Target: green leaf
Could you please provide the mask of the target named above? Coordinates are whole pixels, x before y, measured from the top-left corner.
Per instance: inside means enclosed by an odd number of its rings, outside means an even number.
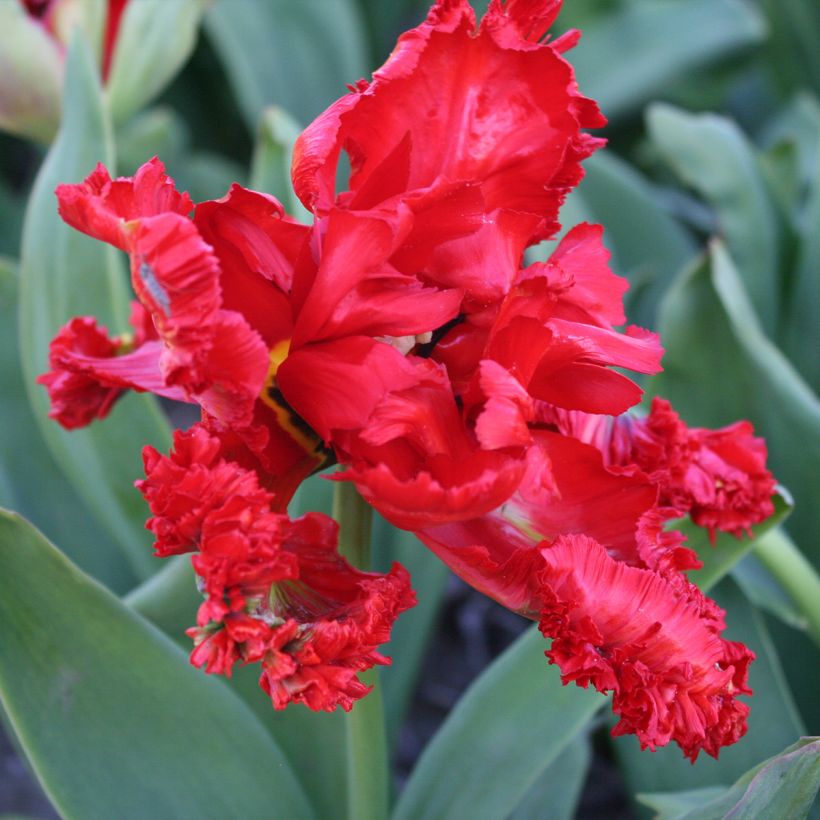
[[[736,743],[721,750],[719,761],[702,754],[694,765],[684,758],[679,748],[672,744],[653,753],[642,752],[635,737],[612,738],[611,742],[625,776],[630,792],[674,791],[715,786],[728,786],[765,756],[774,754],[805,732],[804,726],[796,710],[776,652],[763,618],[748,602],[731,579],[726,578],[709,594],[727,611],[725,638],[744,643],[756,653],[757,658],[750,668],[749,679],[754,695],[747,699],[751,708],[747,734]]]
[[[229,683],[231,689],[241,697],[254,712],[259,725],[265,727],[276,741],[309,798],[318,818],[334,818],[343,816],[347,801],[347,730],[344,712],[340,710],[330,713],[317,713],[300,706],[293,706],[281,711],[274,710],[269,697],[258,686],[259,669],[249,666],[237,670]]]
[[[820,356],[817,352],[820,347],[820,331],[817,320],[817,308],[820,303],[820,223],[820,150],[815,156],[815,165],[810,189],[801,222],[796,262],[790,278],[788,300],[785,306],[783,325],[783,341],[784,351],[812,388],[820,392]]]
[[[611,263],[615,272],[626,277],[632,285],[626,297],[627,314],[630,322],[651,327],[655,326],[657,307],[660,299],[674,276],[696,251],[696,244],[690,235],[662,206],[658,190],[639,172],[612,152],[600,152],[585,163],[586,176],[562,210],[562,220],[568,227],[581,221],[601,222],[606,228],[604,241],[613,253]],[[573,214],[572,209],[580,206],[580,212]]]
[[[732,568],[731,575],[749,601],[755,606],[773,615],[792,628],[805,631],[808,625],[808,619],[799,610],[784,588],[754,554],[748,554]]]
[[[36,419],[58,464],[95,516],[122,549],[134,572],[144,578],[155,569],[144,527],[145,507],[132,482],[141,475],[140,450],[147,443],[166,450],[170,442],[169,427],[152,397],[131,395],[119,402],[105,423],[96,423],[85,429],[66,432],[47,419],[48,401],[45,389],[35,384],[36,376],[47,370],[49,341],[60,327],[76,315],[95,315],[113,332],[124,330],[128,314],[126,278],[114,249],[79,233],[61,222],[53,192],[58,183],[79,181],[101,160],[111,167],[112,151],[96,71],[85,43],[77,36],[68,54],[63,126],[36,179],[25,219],[20,277],[20,347],[26,384]]]
[[[806,629],[818,646],[820,646],[820,576],[811,564],[782,529],[775,529],[757,542],[755,550],[755,554],[785,590],[806,620]]]
[[[312,217],[294,193],[290,172],[293,146],[301,130],[296,121],[280,108],[273,106],[265,110],[259,125],[256,145],[252,161],[250,179],[250,187],[273,195],[282,203],[288,213],[304,222],[310,223]]]
[[[192,641],[185,633],[186,629],[195,625],[197,610],[203,599],[196,586],[196,579],[189,555],[181,555],[165,560],[157,572],[141,584],[135,587],[123,598],[123,602],[132,608],[160,629],[169,637],[190,651]]]
[[[719,229],[742,275],[752,301],[766,331],[772,334],[776,329],[781,298],[778,275],[778,226],[776,214],[759,171],[753,149],[737,126],[727,119],[711,114],[693,114],[662,104],[650,106],[647,123],[651,138],[667,162],[686,184],[699,193],[714,208]]]
[[[158,94],[170,81],[191,54],[195,45],[198,26],[206,5],[204,0],[140,0],[125,5],[118,33],[109,76],[106,85],[106,93],[113,119],[119,121],[133,114]]]
[[[274,709],[269,698],[258,686],[259,670],[256,665],[234,669],[233,677],[223,682],[252,709],[259,725],[264,727],[276,741],[309,798],[317,817],[336,817],[347,799],[346,765],[347,737],[344,712],[316,713],[298,705],[279,712]],[[184,630],[195,623],[197,608],[202,599],[197,590],[189,557],[182,556],[166,563],[162,570],[129,594],[124,601],[160,628],[188,652],[192,646],[190,640]],[[310,510],[330,512],[333,484],[317,475],[302,483],[290,507],[289,514],[295,518]]]
[[[253,133],[266,105],[277,104],[302,122],[309,122],[328,105],[346,92],[346,84],[357,81],[367,70],[366,52],[358,8],[353,0],[271,0],[261,3],[256,0],[217,0],[205,16],[206,31],[226,68],[249,130]]]
[[[814,0],[764,0],[761,4],[769,20],[771,31],[768,47],[772,71],[783,89],[812,88],[816,93],[820,93],[820,11]]]
[[[724,59],[742,49],[761,41],[765,35],[765,21],[754,6],[739,0],[689,0],[685,2],[670,2],[666,0],[632,0],[618,5],[613,11],[585,28],[581,42],[571,56],[582,92],[598,101],[607,117],[614,119],[637,112],[646,102],[668,93],[669,86],[698,68]]]
[[[699,809],[717,797],[722,796],[726,790],[719,786],[715,786],[678,792],[666,792],[644,793],[636,795],[636,799],[656,812],[653,816],[653,820],[657,820],[680,817],[693,809]]]
[[[17,277],[9,261],[0,259],[0,382],[4,386],[0,396],[0,415],[4,421],[0,435],[0,505],[15,509],[27,516],[51,538],[62,537],[67,555],[83,569],[117,592],[132,587],[136,579],[114,544],[99,528],[72,486],[65,479],[53,459],[32,416],[20,364],[17,335]]]
[[[582,731],[544,771],[516,809],[510,816],[510,820],[543,820],[546,810],[550,820],[572,820],[575,816],[576,810],[588,772],[591,759],[591,748],[586,732]]]
[[[381,517],[376,516],[373,531],[372,546],[375,570],[386,572],[394,561],[401,563],[410,573],[412,584],[418,599],[417,605],[400,616],[393,628],[390,643],[383,649],[392,659],[392,664],[380,670],[388,733],[391,744],[395,744],[422,668],[423,659],[438,617],[449,572],[448,568],[411,533],[393,527]]]
[[[519,805],[544,771],[563,751],[606,700],[596,692],[572,686],[561,686],[557,670],[549,668],[543,656],[544,640],[534,625],[490,666],[470,687],[421,756],[397,804],[393,817],[416,820],[466,817],[487,818],[505,817]]]
[[[715,242],[709,254],[681,273],[661,305],[659,329],[666,349],[663,372],[648,382],[650,393],[667,397],[690,425],[719,427],[745,417],[754,424],[756,433],[767,440],[770,467],[777,479],[790,488],[796,503],[788,528],[816,566],[820,563],[820,543],[816,538],[815,499],[820,497],[820,403],[780,351],[762,333],[737,272],[723,245]]]
[[[303,818],[313,816],[280,750],[248,710],[221,682],[193,670],[182,652],[143,619],[78,570],[25,521],[12,513],[0,512],[0,619],[4,624],[0,655],[0,697],[23,747],[54,804],[67,820],[141,819],[147,816],[212,818],[239,817]]]
[[[811,180],[815,172],[818,152],[820,148],[820,100],[814,95],[808,92],[799,92],[784,106],[777,111],[775,115],[766,125],[761,135],[760,143],[767,149],[783,143],[793,144],[796,148],[799,159],[800,179],[805,182]]]
[[[729,789],[716,794],[713,790],[667,794],[662,793],[638,795],[639,800],[659,812],[659,820],[721,820],[728,817],[746,820],[769,817],[801,820],[808,815],[820,785],[820,738],[802,738],[778,755],[768,759],[745,774]]]
[[[152,156],[158,156],[164,163],[170,175],[175,178],[175,163],[189,151],[190,135],[188,125],[178,112],[164,106],[158,106],[141,113],[116,129],[115,136],[117,163],[120,174],[131,175]]]
[[[770,531],[779,525],[792,512],[793,504],[788,494],[782,488],[773,498],[775,509],[774,514],[753,528],[753,537],[744,536],[740,538],[724,533],[717,533],[714,545],[710,542],[708,533],[705,529],[694,524],[689,518],[674,522],[673,528],[684,533],[687,537],[686,546],[696,551],[703,564],[702,568],[688,573],[690,579],[706,592],[729,572],[745,555],[754,550]]]

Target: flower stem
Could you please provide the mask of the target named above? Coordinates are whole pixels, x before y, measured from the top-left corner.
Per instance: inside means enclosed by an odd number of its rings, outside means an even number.
[[[781,585],[806,619],[808,634],[820,645],[820,580],[814,568],[787,535],[778,527],[760,538],[755,548],[755,554]]]
[[[348,820],[385,820],[389,813],[389,766],[383,706],[377,670],[373,669],[359,674],[364,683],[373,687],[372,691],[355,705],[346,717],[347,742]],[[357,568],[369,570],[372,509],[361,497],[352,483],[337,482],[334,489],[333,516],[340,526],[340,553]]]

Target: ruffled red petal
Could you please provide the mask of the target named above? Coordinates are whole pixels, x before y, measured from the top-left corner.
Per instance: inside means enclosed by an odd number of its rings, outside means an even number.
[[[541,419],[553,424],[562,433],[591,443],[601,451],[607,464],[617,467],[633,465],[647,473],[660,490],[660,502],[675,509],[679,515],[690,514],[695,523],[708,529],[712,538],[717,530],[740,536],[775,512],[772,500],[776,482],[766,467],[766,448],[764,440],[754,437],[751,423],[741,422],[716,430],[687,427],[667,401],[656,397],[653,401],[649,415],[644,417],[622,417],[612,421],[598,416],[541,408]]]
[[[299,626],[283,639],[274,640],[262,664],[261,686],[271,697],[275,708],[283,708],[290,703],[303,703],[313,710],[333,711],[339,705],[348,711],[354,702],[371,690],[356,677],[358,672],[390,661],[377,651],[377,647],[388,640],[395,618],[416,603],[406,570],[396,563],[387,574],[363,572],[354,568],[338,555],[336,544],[337,530],[335,523],[325,516],[311,514],[287,524],[282,543],[283,549],[297,558],[300,579],[279,584],[271,596],[273,614]]]
[[[269,503],[270,493],[262,489],[254,472],[239,468],[222,457],[223,443],[199,424],[186,431],[175,431],[172,452],[167,456],[162,455],[155,448],[148,446],[142,451],[146,478],[135,483],[146,500],[153,515],[145,525],[155,536],[155,554],[163,557],[195,550],[200,540],[204,521],[210,512],[218,509],[233,498],[242,497],[250,505],[262,509]]]
[[[571,68],[550,45],[540,46],[528,40],[533,28],[546,25],[553,12],[517,4],[508,10],[515,27],[502,26],[500,10],[495,8],[477,33],[473,12],[466,0],[436,3],[424,24],[403,35],[385,65],[374,74],[372,84],[363,83],[309,126],[294,146],[293,185],[306,206],[323,212],[332,204],[337,160],[342,146],[351,157],[350,192],[374,185],[374,177],[396,176],[395,162],[389,161],[401,144],[409,141],[410,149],[402,179],[407,191],[426,188],[440,179],[480,182],[488,214],[500,208],[536,214],[542,221],[532,238],[549,235],[557,229],[554,218],[567,191],[581,179],[580,161],[601,143],[580,133],[581,128],[599,127],[605,123],[594,104],[577,94]],[[385,198],[397,192],[384,184]],[[515,26],[531,22],[526,34]],[[512,35],[515,30],[521,34],[517,43]]]
[[[143,452],[147,478],[137,484],[154,514],[147,526],[156,534],[156,553],[165,556],[182,552],[196,552],[191,560],[205,599],[198,612],[197,625],[188,631],[195,643],[190,661],[212,673],[230,674],[235,663],[261,663],[260,685],[270,695],[276,709],[298,701],[316,710],[347,709],[370,690],[357,677],[358,672],[389,661],[376,648],[388,640],[396,616],[416,603],[407,572],[396,563],[388,574],[362,572],[350,566],[337,552],[338,525],[326,516],[312,513],[294,521],[275,510],[274,494],[261,487],[257,473],[225,458],[224,443],[198,425],[187,432],[175,432],[173,452],[166,458],[150,447]]]
[[[544,603],[540,618],[541,632],[554,640],[546,655],[561,668],[563,681],[613,692],[613,710],[621,717],[612,734],[636,733],[642,747],[656,748],[674,740],[694,762],[701,750],[717,758],[720,748],[735,742],[745,733],[748,706],[737,701],[735,695],[751,693],[747,685],[747,669],[755,654],[741,645],[723,640],[713,622],[701,616],[701,608],[690,599],[703,596],[690,584],[683,595],[660,575],[613,560],[597,542],[584,536],[565,536],[539,550],[545,565],[539,576]]]
[[[94,366],[95,362],[113,360],[121,351],[123,346],[120,340],[109,338],[106,329],[99,327],[92,317],[77,317],[61,329],[49,345],[49,372],[38,377],[37,382],[45,386],[48,391],[51,404],[49,417],[56,420],[66,429],[76,429],[106,416],[127,385],[113,380],[97,378]]]
[[[131,238],[128,223],[136,219],[167,213],[186,215],[193,209],[193,203],[187,193],[179,193],[171,179],[164,173],[164,165],[156,157],[140,167],[133,178],[120,178],[112,180],[106,168],[101,163],[81,184],[63,184],[56,188],[60,214],[67,223],[78,230],[126,251],[130,249]]]

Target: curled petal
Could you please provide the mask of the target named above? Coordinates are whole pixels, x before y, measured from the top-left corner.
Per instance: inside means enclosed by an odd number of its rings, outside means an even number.
[[[407,572],[396,563],[387,574],[361,572],[350,565],[336,552],[336,524],[324,516],[313,514],[289,523],[282,542],[283,549],[296,556],[299,568],[299,580],[278,584],[271,596],[273,613],[285,620],[286,637],[277,637],[270,645],[268,653],[262,660],[261,686],[271,697],[275,708],[283,708],[293,702],[300,702],[315,710],[331,711],[340,705],[345,711],[370,690],[357,677],[358,672],[390,661],[377,651],[377,647],[389,639],[392,626],[399,614],[416,604]]]
[[[217,510],[233,498],[242,497],[251,506],[262,509],[270,502],[270,493],[260,488],[256,473],[223,459],[221,441],[200,425],[195,425],[188,431],[175,431],[173,448],[169,456],[164,456],[151,446],[144,447],[143,456],[146,478],[135,483],[145,498],[153,515],[145,526],[155,534],[155,553],[162,557],[195,550],[199,544],[205,519],[212,511]]]
[[[56,420],[66,429],[73,429],[87,425],[94,419],[101,419],[108,415],[113,405],[122,393],[124,388],[132,385],[117,380],[99,378],[95,364],[114,360],[123,347],[119,339],[110,339],[105,328],[100,328],[92,317],[77,317],[64,327],[50,343],[49,354],[49,372],[38,377],[37,381],[47,388],[51,404],[49,417]]]
[[[600,691],[613,691],[613,709],[621,718],[612,734],[636,733],[643,747],[656,748],[674,740],[693,762],[702,749],[716,758],[721,747],[735,742],[745,733],[748,707],[735,699],[737,694],[749,694],[746,669],[755,656],[749,649],[721,639],[712,621],[702,618],[700,608],[688,598],[701,595],[691,585],[684,596],[658,574],[614,561],[597,542],[584,536],[564,536],[540,550],[545,566],[539,576],[545,598],[539,628],[554,641],[546,655],[561,668],[564,682],[574,681],[583,687],[591,684]]]
[[[607,464],[617,468],[632,465],[647,473],[659,488],[661,504],[677,509],[678,516],[689,513],[695,523],[708,529],[712,537],[719,530],[740,536],[773,513],[772,497],[775,487],[774,479],[766,467],[766,446],[763,440],[754,436],[751,424],[744,421],[716,430],[687,427],[667,400],[655,397],[649,415],[644,417],[622,417],[612,421],[596,415],[541,409],[543,420],[553,423],[560,432],[590,443],[600,450]]]
[[[362,83],[310,126],[298,140],[294,152],[293,177],[295,190],[307,207],[323,212],[331,205],[339,151],[343,145],[351,160],[350,192],[355,193],[366,186],[374,187],[373,177],[383,177],[390,158],[409,137],[410,150],[401,177],[408,191],[430,187],[439,179],[480,182],[489,214],[499,208],[537,214],[542,221],[532,236],[545,236],[557,230],[554,218],[567,191],[581,179],[580,161],[601,143],[581,134],[580,129],[605,124],[596,107],[577,93],[571,68],[550,45],[539,46],[527,40],[530,30],[515,43],[512,29],[493,25],[494,12],[477,33],[470,3],[442,0],[435,5],[424,24],[403,35],[385,65],[375,73],[371,84]],[[528,16],[543,26],[550,17],[534,7],[526,13],[520,3],[509,10],[518,23]],[[455,143],[451,137],[454,131],[462,135]]]
[[[193,203],[187,193],[179,193],[171,179],[165,174],[163,163],[155,158],[140,167],[133,178],[120,178],[112,180],[106,168],[101,163],[81,184],[61,184],[56,190],[60,214],[67,223],[78,230],[126,251],[130,249],[131,233],[128,223],[134,220],[164,213],[171,213],[184,216],[192,211]]]

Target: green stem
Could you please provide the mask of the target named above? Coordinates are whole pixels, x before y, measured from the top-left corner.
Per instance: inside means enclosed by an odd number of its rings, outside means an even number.
[[[759,539],[754,551],[756,555],[781,585],[806,619],[808,633],[820,646],[820,580],[814,568],[787,535],[778,527]]]
[[[359,675],[365,684],[373,686],[373,690],[364,698],[356,703],[346,718],[347,739],[348,820],[385,820],[389,813],[389,768],[383,706],[376,668]],[[359,569],[369,570],[372,510],[357,492],[353,483],[337,482],[334,489],[333,516],[340,526],[340,553]]]

